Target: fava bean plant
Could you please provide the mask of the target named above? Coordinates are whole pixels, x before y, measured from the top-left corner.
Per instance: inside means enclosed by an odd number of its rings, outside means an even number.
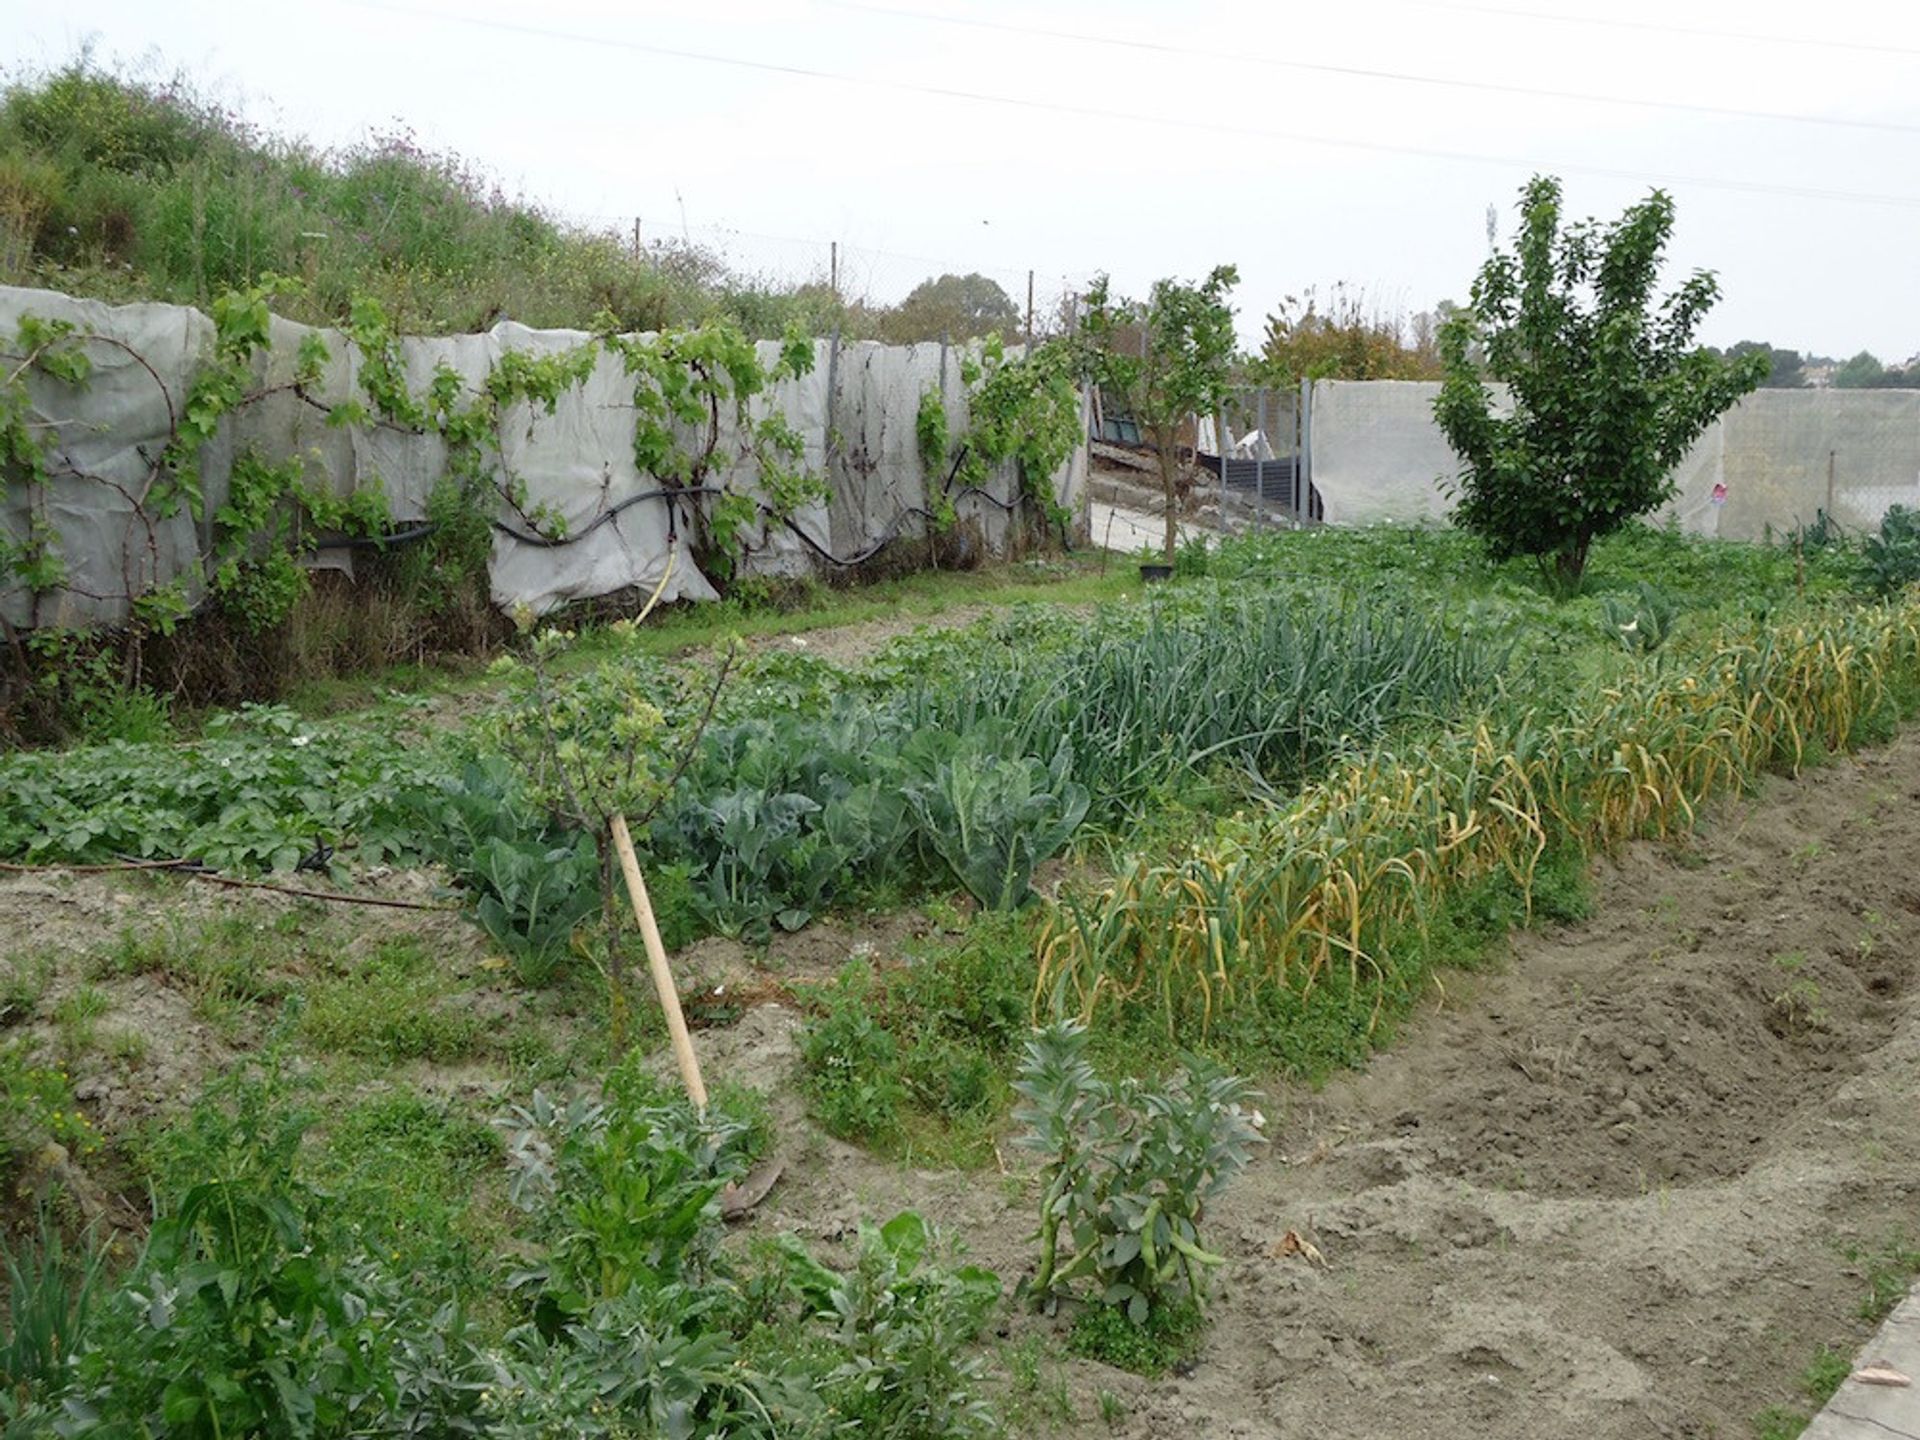
[[[1206,1207],[1245,1167],[1261,1137],[1262,1117],[1249,1106],[1249,1084],[1195,1060],[1158,1087],[1131,1075],[1113,1083],[1099,1078],[1088,1055],[1088,1031],[1075,1021],[1056,1021],[1029,1040],[1014,1090],[1021,1099],[1013,1118],[1027,1128],[1017,1144],[1043,1158],[1043,1191],[1038,1232],[1041,1254],[1031,1292],[1043,1302],[1072,1292],[1076,1282],[1088,1281],[1090,1301],[1123,1311],[1133,1325],[1145,1325],[1156,1312],[1187,1304],[1203,1309],[1209,1273],[1225,1259],[1204,1246],[1201,1233]]]

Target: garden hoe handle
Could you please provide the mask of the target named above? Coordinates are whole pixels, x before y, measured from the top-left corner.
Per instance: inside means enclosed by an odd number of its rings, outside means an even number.
[[[667,1022],[671,1042],[684,1085],[697,1110],[703,1115],[707,1105],[707,1095],[661,937],[624,816],[617,813],[611,819],[611,834],[649,959],[653,982]]]

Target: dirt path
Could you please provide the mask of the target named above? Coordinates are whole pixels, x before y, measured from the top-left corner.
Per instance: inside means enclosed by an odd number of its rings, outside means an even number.
[[[1104,1387],[1127,1401],[1121,1436],[1512,1437],[1747,1436],[1763,1408],[1800,1401],[1796,1380],[1821,1343],[1850,1352],[1870,1328],[1857,1314],[1866,1284],[1842,1248],[1920,1235],[1920,999],[1913,992],[1920,913],[1920,733],[1718,809],[1692,850],[1637,847],[1603,869],[1595,920],[1579,928],[1522,936],[1501,972],[1449,980],[1447,997],[1369,1068],[1324,1088],[1277,1093],[1277,1142],[1221,1204],[1212,1238],[1231,1255],[1208,1347],[1191,1376],[1149,1385],[1094,1365],[1074,1366],[1079,1433],[1105,1435],[1093,1398]],[[774,1222],[825,1235],[891,1204],[920,1203],[1011,1280],[1031,1264],[1029,1201],[1016,1180],[896,1171],[819,1140],[777,1200]],[[1319,1244],[1325,1269],[1269,1253],[1291,1226]]]
[[[752,643],[757,650],[792,650],[816,656],[841,666],[855,666],[870,659],[894,639],[923,631],[940,631],[966,628],[1005,608],[983,602],[957,605],[928,615],[904,614],[887,618],[826,627],[793,634],[757,637]]]

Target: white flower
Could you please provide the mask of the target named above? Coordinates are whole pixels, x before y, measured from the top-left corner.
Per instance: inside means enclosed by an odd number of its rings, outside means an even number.
[[[307,746],[313,737],[309,734],[302,734],[291,737],[291,744],[297,748]]]

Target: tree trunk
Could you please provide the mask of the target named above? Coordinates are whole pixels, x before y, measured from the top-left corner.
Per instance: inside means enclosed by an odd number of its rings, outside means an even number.
[[[1590,533],[1581,532],[1554,556],[1555,587],[1562,596],[1571,596],[1579,592],[1582,582],[1592,540]]]
[[[1162,479],[1165,509],[1164,520],[1164,563],[1170,566],[1175,564],[1177,544],[1177,507],[1176,484],[1177,470],[1174,445],[1163,441],[1158,456]]]
[[[628,1021],[622,957],[620,951],[620,904],[615,875],[616,864],[609,825],[602,823],[595,835],[601,871],[603,909],[602,917],[606,942],[606,981],[608,989],[610,1043],[616,1060],[624,1057],[627,1045]]]

